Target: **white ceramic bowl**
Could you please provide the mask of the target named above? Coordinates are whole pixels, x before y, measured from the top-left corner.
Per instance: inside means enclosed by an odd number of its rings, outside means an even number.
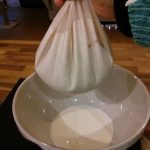
[[[105,82],[104,86],[89,92],[76,95],[64,95],[56,92],[48,88],[39,78],[35,72],[25,80],[18,89],[13,100],[13,113],[15,121],[22,135],[29,140],[39,145],[42,149],[47,150],[72,149],[81,150],[125,150],[140,138],[149,119],[150,113],[150,97],[148,92],[143,83],[133,74],[120,66],[115,65],[113,68],[112,74],[109,79]]]

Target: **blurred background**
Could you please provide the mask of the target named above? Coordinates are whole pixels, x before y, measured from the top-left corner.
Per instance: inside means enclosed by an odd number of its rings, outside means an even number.
[[[55,6],[51,0],[0,0],[0,103],[2,103],[5,99],[14,86],[20,78],[25,78],[34,72],[34,68],[35,54],[39,45],[41,41],[52,21],[55,16],[59,10]],[[150,48],[145,48],[138,45],[130,38],[124,36],[118,29],[116,24],[114,20],[109,20],[105,21],[100,19],[108,35],[112,49],[114,59],[114,63],[122,66],[131,71],[142,80],[150,92]],[[142,146],[143,150],[147,150],[150,149],[150,143],[147,138],[143,136],[142,141]],[[147,135],[150,137],[149,131]],[[150,129],[149,124],[148,131]]]

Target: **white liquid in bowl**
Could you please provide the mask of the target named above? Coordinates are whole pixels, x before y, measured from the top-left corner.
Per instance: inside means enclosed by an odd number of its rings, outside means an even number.
[[[50,136],[52,140],[54,145],[60,147],[70,149],[78,149],[76,150],[83,149],[91,149],[100,148],[108,146],[111,142],[113,137],[113,126],[110,119],[105,113],[98,109],[94,107],[88,106],[75,106],[66,109],[61,112],[53,121],[50,127]]]

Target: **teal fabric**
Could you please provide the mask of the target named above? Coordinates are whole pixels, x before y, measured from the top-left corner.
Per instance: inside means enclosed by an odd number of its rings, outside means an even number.
[[[131,29],[133,36],[134,40],[139,44],[146,47],[150,47],[150,0],[139,0],[129,6],[128,7],[129,22],[130,22]]]

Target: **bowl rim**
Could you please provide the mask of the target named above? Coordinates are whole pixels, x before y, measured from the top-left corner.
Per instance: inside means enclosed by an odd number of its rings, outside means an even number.
[[[33,142],[38,145],[43,146],[41,145],[55,148],[59,150],[73,150],[71,149],[64,148],[57,146],[56,146],[52,144],[47,144],[41,140],[37,139],[21,126],[21,124],[15,110],[16,110],[16,103],[18,94],[20,90],[24,85],[29,80],[38,73],[34,72],[24,80],[18,88],[14,96],[12,106],[12,111],[14,119],[19,130],[25,138]],[[147,115],[145,121],[144,121],[142,126],[140,127],[138,131],[137,131],[132,135],[128,138],[124,140],[119,143],[117,143],[113,145],[107,146],[109,147],[100,148],[100,150],[110,150],[122,147],[124,145],[126,145],[138,137],[139,137],[140,134],[143,133],[144,130],[150,118],[150,109],[148,109]],[[141,80],[140,78],[139,78],[133,73],[125,68],[120,66],[121,65],[114,64],[113,67],[126,72],[133,76],[140,83],[142,88],[144,89],[145,93],[147,96],[149,100],[149,108],[150,106],[150,92],[149,94],[148,90],[144,84]],[[91,150],[98,150],[96,149],[88,149]]]

